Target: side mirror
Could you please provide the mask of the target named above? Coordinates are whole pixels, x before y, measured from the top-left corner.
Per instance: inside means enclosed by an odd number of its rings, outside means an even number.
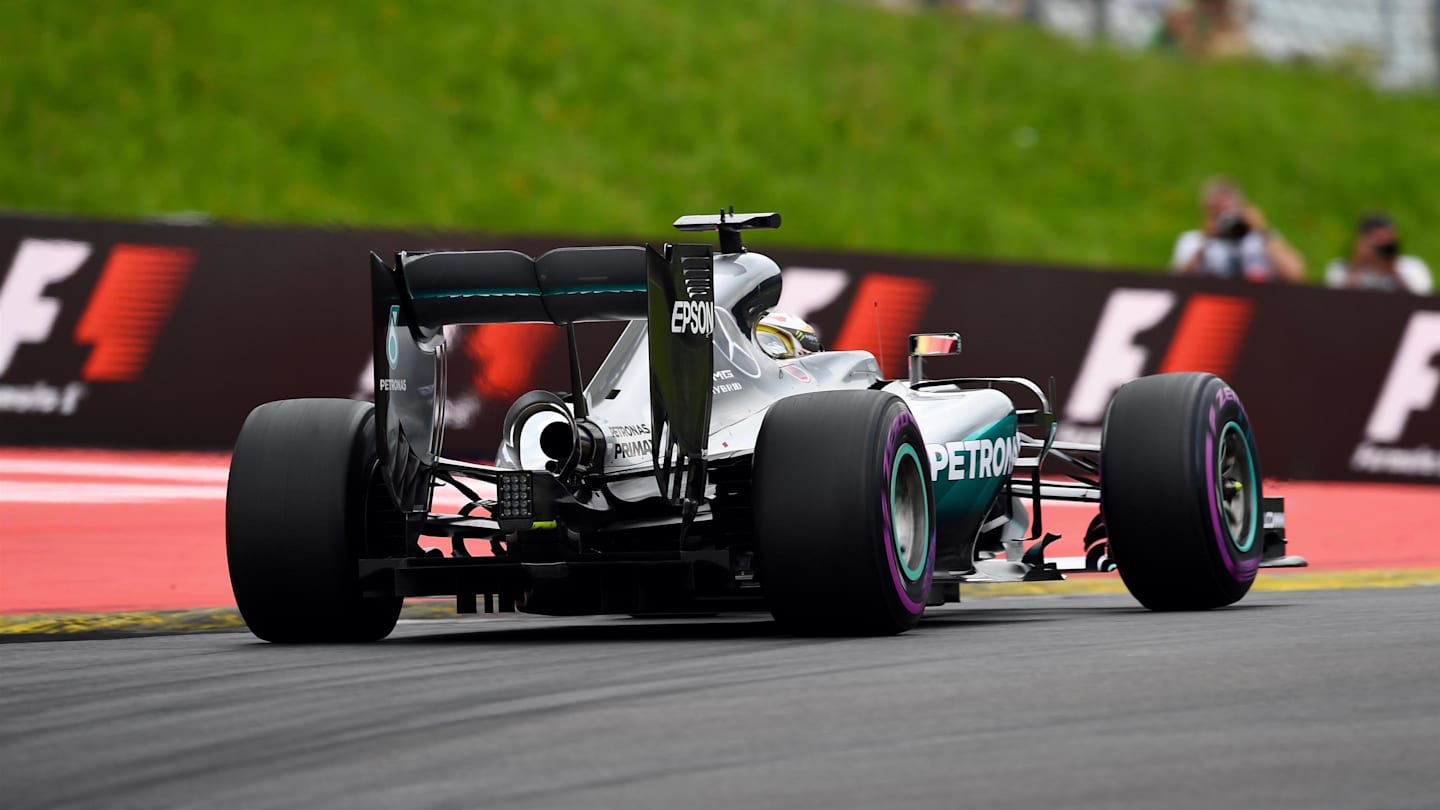
[[[961,353],[961,338],[959,333],[931,333],[913,334],[909,336],[909,380],[912,384],[923,380],[923,361],[925,357],[956,355]]]
[[[913,334],[909,336],[909,356],[930,356],[959,354],[961,350],[961,338],[959,333],[935,333]]]

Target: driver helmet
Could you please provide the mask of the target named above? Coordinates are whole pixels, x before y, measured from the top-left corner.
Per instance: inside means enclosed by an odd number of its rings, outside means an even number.
[[[779,311],[772,310],[762,317],[755,329],[755,339],[760,348],[771,357],[778,359],[789,359],[824,351],[817,332],[813,326],[797,316]]]

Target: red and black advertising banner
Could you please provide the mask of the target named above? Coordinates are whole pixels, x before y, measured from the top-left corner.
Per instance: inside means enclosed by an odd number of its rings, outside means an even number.
[[[1239,391],[1254,422],[1267,476],[1298,479],[1440,481],[1440,300],[1390,294],[1177,278],[1155,274],[809,250],[764,249],[786,269],[782,308],[815,322],[830,347],[872,350],[890,375],[903,375],[907,334],[918,331],[954,331],[962,334],[964,354],[930,361],[936,375],[1019,375],[1053,387],[1064,439],[1097,440],[1108,398],[1129,378],[1162,371],[1203,370],[1219,373]],[[389,257],[398,250],[511,248],[535,255],[564,244],[596,244],[598,240],[383,231],[134,223],[0,216],[0,444],[217,449],[228,447],[249,409],[265,401],[301,396],[368,397],[371,390],[367,252]],[[550,324],[502,324],[448,329],[447,453],[487,459],[497,446],[501,419],[513,398],[533,388],[564,389],[568,383],[562,331]],[[597,323],[581,327],[582,364],[587,375],[598,365],[621,326]],[[676,237],[657,231],[655,243]]]

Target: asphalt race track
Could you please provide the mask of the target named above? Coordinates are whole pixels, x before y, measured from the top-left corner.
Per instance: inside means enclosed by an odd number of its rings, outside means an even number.
[[[651,808],[714,807],[1317,808],[1434,807],[1440,782],[1440,588],[1254,594],[1238,607],[1206,614],[1148,614],[1122,595],[987,598],[936,611],[915,633],[884,639],[796,639],[780,636],[764,617],[679,621],[506,617],[404,622],[390,641],[374,646],[277,647],[236,632],[0,644],[0,753],[5,807],[518,807]]]

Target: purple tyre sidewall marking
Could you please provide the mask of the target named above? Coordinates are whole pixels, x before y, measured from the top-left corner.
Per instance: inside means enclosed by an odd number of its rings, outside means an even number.
[[[889,486],[882,488],[881,496],[883,536],[885,552],[892,578],[893,585],[902,605],[909,613],[918,615],[923,612],[925,604],[923,599],[917,600],[911,596],[906,586],[906,580],[899,569],[892,524]],[[912,415],[906,410],[893,422],[887,439],[883,462],[884,479],[888,482],[897,453],[902,444],[900,437],[907,425],[918,428]],[[924,572],[919,584],[921,593],[928,591],[933,573],[935,551],[934,532],[934,520],[929,520],[926,526],[930,534]]]
[[[1217,422],[1217,413],[1227,402],[1233,402],[1240,414],[1235,421],[1249,438],[1248,418],[1236,394],[1227,386],[1222,386],[1217,392],[1215,403],[1209,408],[1208,427],[1205,438],[1205,477],[1212,532],[1223,564],[1234,581],[1241,583],[1252,581],[1258,570],[1260,557],[1258,553],[1244,559],[1236,559],[1227,531],[1222,524],[1217,495],[1216,445],[1219,433]]]

